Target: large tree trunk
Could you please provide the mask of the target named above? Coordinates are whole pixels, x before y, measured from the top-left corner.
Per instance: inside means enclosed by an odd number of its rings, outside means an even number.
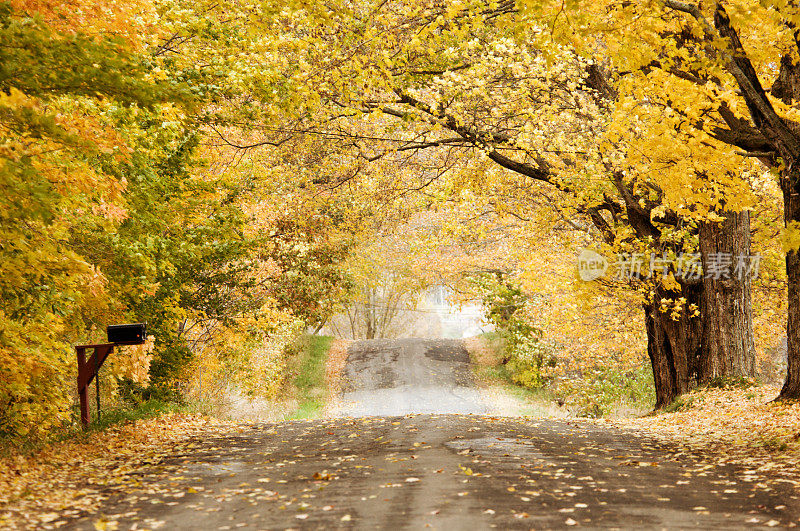
[[[661,311],[661,300],[665,298],[671,299],[686,298],[686,305],[693,304],[699,305],[701,301],[702,283],[681,285],[681,293],[676,293],[658,288],[653,299],[644,305],[646,326],[648,337],[648,352],[653,370],[656,395],[656,409],[666,406],[681,394],[689,390],[697,379],[703,327],[700,318],[691,316],[686,308],[675,318],[670,311]]]
[[[724,212],[725,220],[719,223],[705,222],[700,225],[700,246],[704,272],[701,312],[703,323],[702,353],[699,370],[699,381],[704,382],[719,378],[730,378],[753,377],[755,373],[755,352],[752,323],[750,243],[750,231],[749,212]]]
[[[657,310],[651,302],[644,305],[646,327],[648,339],[647,348],[653,373],[656,398],[655,408],[660,409],[674,400],[679,394],[677,387],[676,378],[670,345],[658,321]]]
[[[787,377],[778,399],[800,399],[800,259],[797,249],[786,253],[786,267],[788,287],[787,352]],[[782,180],[782,186],[784,198],[784,215],[787,227],[793,222],[800,223],[800,195],[792,184],[794,182],[800,182],[800,176],[785,176]]]
[[[648,336],[648,353],[652,364],[656,393],[656,409],[664,407],[697,384],[716,378],[750,377],[754,375],[755,361],[752,322],[752,310],[749,272],[736,267],[739,256],[750,256],[750,236],[749,213],[727,213],[725,222],[702,224],[699,235],[705,275],[702,281],[682,283],[680,293],[658,289],[652,302],[645,303],[646,325]],[[661,311],[661,299],[675,300],[682,297],[687,300],[677,318],[669,311]],[[731,262],[726,274],[708,274],[716,269],[709,262],[728,256]],[[691,317],[690,304],[701,309],[699,317]]]

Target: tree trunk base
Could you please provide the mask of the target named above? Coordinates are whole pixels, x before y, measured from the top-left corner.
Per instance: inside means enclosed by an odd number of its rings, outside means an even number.
[[[646,325],[648,336],[648,352],[653,370],[656,395],[655,410],[660,409],[670,404],[679,396],[688,390],[697,377],[702,335],[702,323],[700,319],[691,317],[687,309],[689,304],[695,304],[699,306],[702,292],[702,284],[692,285],[682,285],[680,293],[668,292],[660,287],[656,289],[652,301],[644,305]],[[661,312],[661,299],[676,299],[681,297],[686,298],[686,306],[676,320],[672,318],[671,311]]]

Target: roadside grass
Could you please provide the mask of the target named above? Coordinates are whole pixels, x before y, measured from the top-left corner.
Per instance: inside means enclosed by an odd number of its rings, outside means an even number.
[[[713,395],[713,390],[718,389],[724,391],[735,392],[737,400],[744,402],[751,401],[757,397],[760,389],[771,389],[773,386],[764,383],[760,384],[752,379],[741,377],[734,378],[718,377],[712,379],[707,383],[695,389],[688,393],[680,395],[671,402],[659,410],[653,411],[651,415],[656,415],[664,413],[674,413],[688,411],[708,396]],[[703,408],[702,403],[698,407]]]
[[[655,411],[650,414],[655,415],[661,413],[671,413],[690,410],[695,398],[694,396],[680,395],[672,402],[663,407],[660,411]]]
[[[294,377],[290,384],[298,403],[296,410],[289,415],[288,419],[307,419],[319,417],[324,408],[328,394],[328,385],[326,377],[326,360],[333,341],[333,337],[327,336],[308,335],[303,337],[301,345],[295,357],[291,361]]]
[[[473,374],[475,379],[489,403],[504,416],[562,417],[568,412],[558,406],[554,396],[549,388],[531,389],[519,385],[512,381],[510,373],[503,365],[497,366],[483,366],[473,365]]]
[[[99,418],[90,423],[88,431],[103,431],[113,426],[135,422],[138,420],[150,419],[159,416],[174,413],[188,413],[192,412],[192,408],[186,405],[154,399],[150,399],[132,407],[120,407],[112,409],[108,411],[102,411]],[[78,434],[84,434],[87,432],[81,429]]]
[[[473,365],[473,374],[476,379],[487,384],[502,387],[504,391],[508,393],[515,398],[521,400],[541,402],[542,401],[550,402],[555,400],[552,394],[547,388],[535,389],[530,389],[514,383],[508,370],[505,365],[493,366],[487,366]]]
[[[222,386],[216,394],[210,394],[203,401],[196,399],[190,402],[193,411],[197,410],[213,417],[238,422],[276,422],[293,419],[309,419],[324,416],[324,409],[328,405],[330,396],[335,386],[331,382],[328,365],[340,342],[332,337],[302,334],[288,344],[282,354],[283,358],[280,373],[280,383],[276,392],[268,396],[248,394],[236,386]]]
[[[466,347],[470,356],[473,376],[477,383],[486,386],[498,386],[520,399],[535,398],[540,395],[540,390],[535,391],[518,385],[513,382],[510,372],[502,362],[502,341],[496,332],[488,332],[466,340]]]
[[[563,402],[574,416],[589,418],[617,418],[636,417],[649,414],[653,409],[655,402],[655,395],[652,371],[648,360],[642,359],[633,365],[609,358],[602,364],[594,362],[571,373],[563,374],[553,381],[552,386],[555,396]]]

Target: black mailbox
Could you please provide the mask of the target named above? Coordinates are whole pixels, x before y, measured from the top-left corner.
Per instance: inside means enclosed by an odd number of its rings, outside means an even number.
[[[146,324],[142,323],[131,324],[111,325],[107,326],[107,337],[109,343],[132,345],[144,343],[146,338]]]

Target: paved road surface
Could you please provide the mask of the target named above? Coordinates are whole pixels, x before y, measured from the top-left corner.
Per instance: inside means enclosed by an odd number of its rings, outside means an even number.
[[[402,339],[396,340],[378,339],[356,342],[350,347],[343,377],[344,382],[341,403],[334,411],[334,416],[373,416],[430,413],[486,414],[490,412],[473,383],[468,352],[461,341],[445,340]]]
[[[471,386],[462,348],[455,342],[389,341],[354,344],[347,368],[346,404],[338,413],[390,415],[288,422],[243,428],[239,435],[198,439],[192,447],[157,465],[142,479],[140,491],[110,499],[103,509],[104,517],[119,522],[119,529],[160,527],[164,529],[318,529],[322,528],[397,529],[555,529],[576,527],[638,529],[745,529],[759,526],[786,527],[800,516],[796,495],[789,489],[753,480],[744,469],[711,468],[637,434],[581,421],[519,419],[459,414],[404,415],[409,411],[479,412],[483,406]],[[74,527],[92,529],[95,516],[79,521]]]

